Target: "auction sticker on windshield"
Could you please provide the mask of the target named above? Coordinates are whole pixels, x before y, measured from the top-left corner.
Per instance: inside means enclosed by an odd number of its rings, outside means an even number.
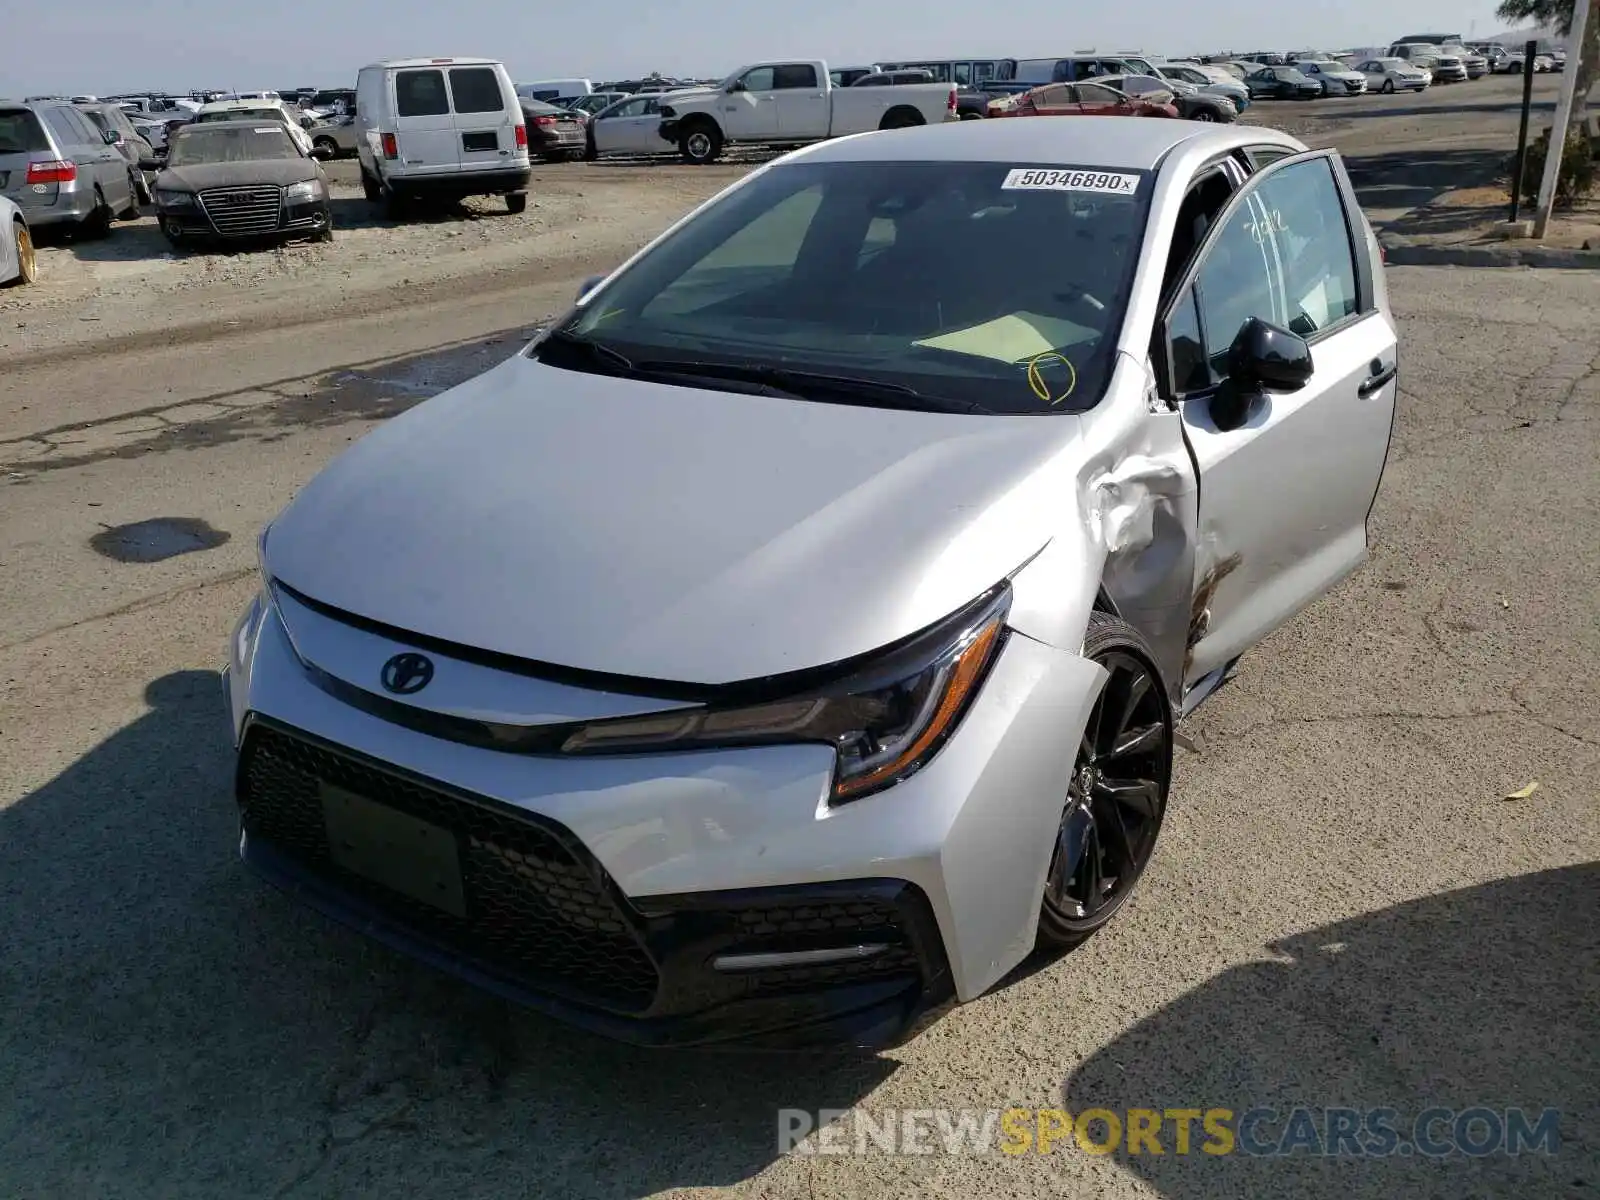
[[[1132,195],[1137,191],[1140,176],[1131,174],[1077,170],[1041,169],[1037,168],[1025,169],[1020,168],[1009,171],[1002,185],[1003,189],[1054,190],[1107,193],[1121,195]]]

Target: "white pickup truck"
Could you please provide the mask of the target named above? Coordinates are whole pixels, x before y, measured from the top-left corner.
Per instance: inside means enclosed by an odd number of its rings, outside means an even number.
[[[671,92],[661,98],[659,136],[678,147],[685,161],[702,164],[714,161],[729,143],[740,142],[774,145],[792,145],[868,131],[938,123],[958,119],[956,86],[948,83],[907,84],[887,86],[833,87],[826,62],[814,60],[758,63],[741,68],[714,87]]]

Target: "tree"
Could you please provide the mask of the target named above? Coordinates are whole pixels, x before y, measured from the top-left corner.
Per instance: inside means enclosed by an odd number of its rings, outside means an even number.
[[[1574,117],[1579,120],[1584,119],[1588,95],[1595,77],[1600,53],[1600,0],[1592,0],[1582,47],[1568,46],[1568,55],[1576,64]],[[1550,29],[1564,37],[1570,34],[1573,7],[1572,0],[1502,0],[1497,9],[1497,16],[1504,21],[1530,21],[1545,29]]]

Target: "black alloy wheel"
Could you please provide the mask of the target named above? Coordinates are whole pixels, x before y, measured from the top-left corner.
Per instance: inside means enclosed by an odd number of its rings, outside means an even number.
[[[1039,924],[1039,943],[1053,948],[1072,948],[1106,924],[1124,904],[1151,859],[1165,814],[1171,776],[1174,724],[1172,711],[1148,647],[1136,630],[1109,614],[1092,613],[1083,653],[1104,668],[1109,676],[1083,732],[1046,880]]]

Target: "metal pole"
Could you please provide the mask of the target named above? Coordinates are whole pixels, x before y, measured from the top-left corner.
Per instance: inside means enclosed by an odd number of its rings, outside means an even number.
[[[1514,168],[1511,207],[1508,221],[1518,222],[1522,197],[1533,85],[1533,65],[1537,44],[1536,40],[1529,40],[1524,46],[1524,62],[1522,74],[1523,91],[1518,143]]]
[[[1571,58],[1562,73],[1561,91],[1558,103],[1538,199],[1533,236],[1539,240],[1545,236],[1553,205],[1556,183],[1574,103],[1579,62],[1577,58]],[[1568,43],[1581,55],[1591,0],[1574,0]]]

